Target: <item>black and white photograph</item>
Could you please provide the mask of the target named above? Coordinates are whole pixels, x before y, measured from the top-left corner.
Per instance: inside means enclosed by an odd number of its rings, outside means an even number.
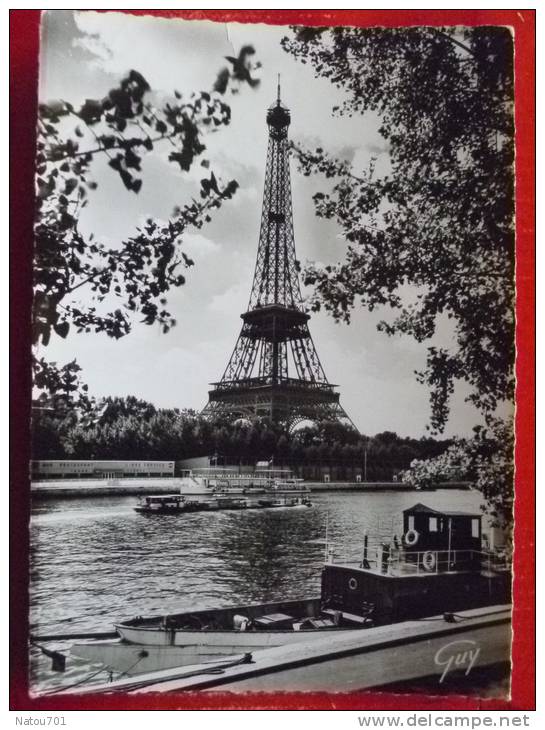
[[[514,473],[515,325],[514,41],[512,28],[502,25],[324,26],[205,20],[77,10],[46,10],[41,15],[34,216],[29,591],[29,689],[31,697],[178,695],[186,693],[387,692],[503,699],[510,698]]]

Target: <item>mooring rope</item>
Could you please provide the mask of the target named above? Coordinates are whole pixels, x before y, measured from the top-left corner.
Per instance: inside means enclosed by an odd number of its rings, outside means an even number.
[[[441,616],[425,618],[427,617],[413,619],[416,621],[444,621],[448,623],[458,623],[463,621],[495,615],[506,612],[504,608],[498,610],[481,613],[475,616],[469,616],[450,612],[446,612]]]
[[[126,675],[141,661],[145,658],[149,656],[149,654],[146,650],[142,649],[139,653],[138,655],[138,659],[130,666],[122,672],[121,672],[117,678],[118,679],[119,679]]]
[[[68,685],[64,685],[49,691],[42,693],[42,696],[47,696],[59,693],[78,686],[85,683],[102,672],[106,672],[110,671],[108,667],[101,667],[100,669],[93,673],[72,684]]]
[[[242,657],[236,660],[216,666],[205,669],[201,669],[160,678],[152,678],[137,680],[131,683],[105,690],[108,692],[119,692],[131,691],[152,685],[203,675],[212,675],[223,674],[225,669],[242,664],[253,663],[252,657],[252,653],[245,653]]]

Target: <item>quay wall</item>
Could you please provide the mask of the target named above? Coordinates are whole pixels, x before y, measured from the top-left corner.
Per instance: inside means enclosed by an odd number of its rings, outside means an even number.
[[[31,481],[31,498],[46,497],[82,497],[135,495],[154,494],[159,495],[163,494],[178,493],[182,485],[182,479],[170,477],[162,478],[122,478],[113,480],[93,479],[69,480],[70,479],[54,480]]]
[[[146,494],[163,494],[178,493],[186,484],[182,478],[165,477],[163,478],[130,478],[110,480],[96,479],[71,480],[65,479],[56,481],[48,480],[31,482],[31,497],[36,498],[43,498],[113,496],[134,496]],[[360,492],[393,491],[397,492],[416,491],[413,487],[399,482],[305,482],[303,484],[313,492],[334,492],[341,491]],[[438,485],[439,489],[467,489],[468,485],[464,482],[451,482]],[[202,494],[210,494],[204,489]]]
[[[323,492],[346,491],[360,492],[379,491],[394,491],[398,492],[413,491],[421,491],[405,483],[393,481],[383,482],[315,482],[305,481],[304,484],[310,488],[313,492]],[[464,490],[470,488],[468,482],[438,482],[436,489],[460,489]]]

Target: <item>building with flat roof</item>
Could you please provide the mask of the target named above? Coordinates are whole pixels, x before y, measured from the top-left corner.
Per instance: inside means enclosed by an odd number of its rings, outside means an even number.
[[[174,461],[131,460],[34,460],[31,463],[31,478],[36,481],[50,479],[105,479],[135,477],[174,477]]]

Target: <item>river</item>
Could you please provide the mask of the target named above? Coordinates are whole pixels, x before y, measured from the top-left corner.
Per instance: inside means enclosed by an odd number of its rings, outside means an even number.
[[[420,501],[433,508],[479,512],[482,496],[474,491],[440,490],[433,492],[376,492],[372,493],[334,492],[312,494],[313,508],[234,511],[147,517],[134,512],[135,497],[108,497],[36,500],[31,517],[30,630],[36,635],[111,629],[114,621],[140,614],[160,614],[195,608],[319,595],[326,530],[336,558],[361,559],[364,532],[371,537],[401,536],[402,510]],[[33,649],[31,653],[31,684],[37,691],[69,684],[90,671],[69,657],[66,674],[51,673],[50,662]]]

